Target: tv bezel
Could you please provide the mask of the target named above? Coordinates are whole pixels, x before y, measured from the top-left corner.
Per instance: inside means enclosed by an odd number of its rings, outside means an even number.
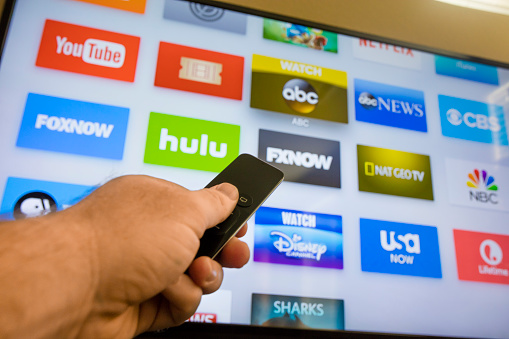
[[[137,338],[153,339],[166,338],[188,338],[198,335],[202,338],[257,338],[261,337],[270,339],[299,338],[318,338],[322,339],[337,338],[364,338],[368,339],[397,337],[402,338],[463,338],[452,336],[442,336],[376,332],[369,332],[342,330],[298,329],[292,328],[268,327],[246,324],[230,324],[218,323],[212,324],[192,322],[187,322],[179,326],[155,332],[149,332],[141,334]],[[316,28],[356,38],[360,38],[408,48],[419,51],[502,68],[509,69],[509,63],[464,54],[414,43],[361,32],[330,25],[270,12],[214,0],[183,0],[181,1],[193,2],[222,8],[250,15],[293,23]],[[0,19],[0,64],[2,60],[3,51],[15,5],[17,0],[5,0]]]

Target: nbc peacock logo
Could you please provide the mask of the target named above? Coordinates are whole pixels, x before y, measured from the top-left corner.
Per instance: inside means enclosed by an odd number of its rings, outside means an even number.
[[[475,190],[469,190],[469,196],[471,201],[475,200],[482,203],[498,204],[497,193],[498,187],[495,183],[494,177],[488,174],[487,170],[482,170],[474,169],[473,172],[468,174],[467,186]]]

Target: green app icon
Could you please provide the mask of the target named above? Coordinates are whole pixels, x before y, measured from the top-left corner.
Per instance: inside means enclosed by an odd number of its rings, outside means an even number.
[[[215,172],[220,172],[239,155],[240,126],[210,121],[151,112],[150,114],[144,158],[145,163],[176,167]]]
[[[430,156],[387,149],[357,145],[358,163],[359,191],[378,193],[423,199],[429,200],[433,200],[433,193],[430,162]]]

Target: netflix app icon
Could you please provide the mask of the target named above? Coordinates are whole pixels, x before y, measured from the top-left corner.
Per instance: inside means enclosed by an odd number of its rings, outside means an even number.
[[[46,20],[44,29],[36,62],[36,66],[77,73],[113,79],[130,82],[134,82],[140,38],[132,36],[71,24],[50,20]]]
[[[509,284],[509,235],[504,235],[458,230],[454,230],[454,234],[458,272],[458,276],[460,280],[484,282],[505,284]]]

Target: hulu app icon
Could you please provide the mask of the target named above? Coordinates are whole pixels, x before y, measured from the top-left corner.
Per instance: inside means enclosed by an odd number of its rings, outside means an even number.
[[[220,172],[239,155],[240,126],[210,121],[151,112],[149,122],[144,159],[144,163],[216,172]]]
[[[429,200],[433,200],[433,193],[430,162],[430,156],[394,150],[358,145],[357,144],[358,163],[359,191],[385,194]]]

